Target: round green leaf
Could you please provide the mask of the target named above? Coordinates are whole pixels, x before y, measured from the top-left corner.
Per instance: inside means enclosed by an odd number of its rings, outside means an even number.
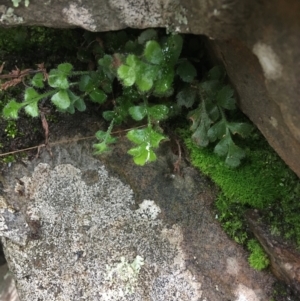
[[[48,81],[48,82],[50,86],[55,88],[66,89],[69,87],[69,83],[66,76],[60,71],[56,69],[54,69],[49,72]]]
[[[118,75],[121,80],[123,80],[124,87],[125,86],[131,86],[135,83],[136,77],[136,73],[134,69],[130,67],[125,65],[122,65],[118,68],[117,73]]]
[[[144,54],[145,57],[150,63],[155,64],[161,64],[164,59],[163,53],[161,48],[158,42],[152,40],[147,42],[145,47]]]
[[[164,119],[168,117],[168,114],[169,110],[167,106],[163,105],[154,105],[153,107],[149,108],[149,110],[148,111],[150,116],[155,120],[159,121]]]
[[[92,81],[90,76],[86,74],[80,77],[79,86],[79,90],[83,92],[85,92],[92,88],[92,83],[91,83]]]
[[[161,71],[161,75],[160,76],[156,81],[154,87],[154,89],[155,93],[159,94],[163,94],[170,90],[171,89],[174,77],[174,70],[171,68],[163,68],[165,69]]]
[[[62,63],[64,64],[59,64],[57,68],[60,71],[66,75],[64,76],[66,76],[70,75],[71,71],[73,68],[73,66],[69,63]]]
[[[39,88],[43,88],[44,86],[44,77],[42,73],[39,73],[35,74],[31,81],[31,84],[36,87]]]
[[[156,148],[160,145],[159,144],[161,141],[166,139],[166,137],[160,133],[153,130],[154,129],[149,129],[149,134],[150,146],[154,148]]]
[[[140,91],[142,92],[146,92],[150,90],[152,88],[153,84],[153,80],[150,78],[146,76],[140,76],[142,77],[137,77],[136,80],[136,84]]]
[[[3,109],[3,113],[2,111],[4,117],[7,118],[17,119],[18,117],[18,111],[26,104],[22,103],[19,103],[15,101],[15,98],[8,103],[6,105]]]
[[[105,102],[107,98],[107,95],[101,90],[96,88],[91,92],[89,93],[90,99],[94,102],[99,103],[101,104]]]
[[[67,109],[70,105],[70,99],[66,90],[60,90],[60,91],[56,93],[52,96],[51,101],[56,105],[58,109],[63,110]]]
[[[163,52],[165,60],[172,65],[174,65],[176,64],[181,53],[183,42],[183,40],[181,36],[177,34],[169,37],[163,47]]]
[[[145,129],[134,129],[129,131],[126,136],[131,141],[137,144],[140,144],[144,142],[148,139],[148,132],[147,128],[143,128]]]
[[[34,102],[39,101],[42,97],[34,88],[30,87],[25,90],[25,93],[24,98],[25,102],[29,103],[30,102]]]
[[[80,97],[74,94],[72,91],[68,90],[67,90],[70,100],[73,105],[72,114],[75,107],[78,111],[82,112],[86,110],[86,106],[84,100]]]
[[[25,112],[32,117],[36,117],[39,116],[38,103],[37,101],[30,103],[29,105],[25,106]]]
[[[141,120],[146,116],[147,112],[146,107],[142,105],[140,106],[134,106],[129,108],[129,112],[131,116],[134,120],[139,121]]]
[[[128,154],[132,155],[134,157],[133,159],[135,163],[136,164],[142,166],[149,162],[152,162],[156,160],[156,156],[152,149],[151,149],[147,143],[143,143],[145,144],[140,145],[137,147],[133,148],[128,151]]]
[[[104,111],[102,114],[103,118],[108,121],[112,121],[115,117],[115,115],[116,115],[114,111]]]

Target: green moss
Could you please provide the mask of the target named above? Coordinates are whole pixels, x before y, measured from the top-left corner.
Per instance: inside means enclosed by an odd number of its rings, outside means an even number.
[[[253,239],[252,239],[248,241],[247,246],[251,254],[248,259],[250,266],[257,270],[262,270],[266,268],[269,264],[269,260],[267,255],[266,254],[263,249],[257,241]]]
[[[237,242],[246,245],[250,235],[247,231],[247,227],[244,218],[245,211],[249,209],[259,209],[261,215],[264,222],[268,224],[273,235],[279,235],[293,243],[300,248],[300,183],[299,179],[285,164],[268,144],[261,134],[257,130],[246,140],[240,142],[246,150],[247,154],[247,158],[242,165],[234,169],[228,168],[220,157],[213,153],[213,148],[198,148],[191,140],[189,130],[180,130],[180,133],[190,153],[191,163],[203,173],[211,178],[220,188],[220,192],[215,203],[218,212],[217,216],[226,232]],[[250,264],[255,268],[260,269],[268,262],[256,248],[251,248],[247,245],[251,252],[249,259]]]
[[[232,202],[236,202],[256,208],[262,209],[289,194],[289,190],[286,186],[282,185],[282,178],[285,178],[287,172],[284,164],[278,161],[276,155],[272,154],[269,147],[266,145],[262,149],[260,145],[255,145],[255,139],[251,150],[248,144],[244,143],[247,148],[247,160],[238,168],[233,169],[226,166],[222,159],[214,153],[212,148],[200,148],[194,145],[190,137],[189,131],[184,132],[186,146],[188,147],[193,165],[197,167],[205,174],[211,177],[216,184],[221,188],[225,196],[229,198]]]

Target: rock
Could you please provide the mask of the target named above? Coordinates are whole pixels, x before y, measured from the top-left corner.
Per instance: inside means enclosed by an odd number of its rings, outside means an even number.
[[[243,29],[237,31],[228,40],[216,40],[209,43],[214,53],[225,66],[231,82],[235,88],[239,97],[239,105],[242,110],[260,130],[274,149],[296,174],[300,177],[300,163],[299,159],[300,145],[300,125],[299,118],[300,114],[299,97],[300,92],[299,87],[300,70],[299,66],[300,52],[299,48],[300,42],[299,32],[300,28],[300,1],[282,1],[278,0],[273,2],[264,1],[253,3],[251,15],[244,23]]]
[[[136,166],[126,152],[129,142],[122,138],[111,154],[101,157],[101,161],[92,156],[91,141],[74,143],[75,138],[71,144],[59,144],[52,148],[53,158],[45,150],[41,158],[15,165],[3,176],[5,192],[2,196],[11,212],[24,217],[24,231],[17,222],[15,226],[3,219],[7,231],[2,233],[3,246],[10,269],[16,280],[20,300],[78,300],[82,298],[89,300],[177,300],[219,300],[266,300],[270,297],[274,280],[270,273],[253,271],[247,263],[247,255],[244,250],[225,235],[210,208],[216,194],[212,184],[183,162],[181,166],[182,176],[173,173],[173,164],[177,159],[167,143],[159,150],[158,162],[142,167]],[[80,126],[94,122],[84,119]],[[18,240],[18,226],[22,240]],[[63,126],[58,125],[59,130],[64,131]],[[67,127],[73,122],[64,122]],[[9,232],[11,226],[14,231]]]
[[[0,266],[0,300],[3,301],[19,301],[19,299],[18,295],[12,275],[9,270],[7,264],[5,264]]]
[[[257,211],[252,210],[247,212],[246,218],[248,222],[250,229],[261,244],[266,252],[269,256],[272,270],[278,279],[286,283],[292,288],[296,295],[299,295],[300,291],[300,254],[294,249],[290,246],[281,242],[270,234],[266,226],[260,221],[260,217]]]

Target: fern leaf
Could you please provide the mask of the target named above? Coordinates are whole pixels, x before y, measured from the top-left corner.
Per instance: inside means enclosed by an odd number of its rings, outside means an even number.
[[[180,106],[184,106],[187,108],[191,108],[193,105],[196,99],[197,94],[197,90],[189,86],[186,86],[176,95],[177,103]]]
[[[223,68],[220,66],[216,66],[212,68],[208,73],[208,79],[211,80],[215,80],[220,81],[224,78],[225,74],[224,68]]]
[[[207,135],[210,141],[213,142],[217,140],[217,139],[221,139],[226,133],[226,123],[224,119],[221,119],[220,121],[216,123],[208,129]]]
[[[221,90],[217,92],[216,99],[218,105],[224,108],[229,110],[233,110],[236,108],[235,104],[235,100],[233,96],[234,92],[229,86],[224,86]]]
[[[241,161],[245,156],[245,151],[239,147],[235,144],[234,145],[233,140],[229,145],[228,149],[228,153],[225,162],[226,164],[232,167],[236,167],[240,165]]]
[[[215,153],[220,156],[226,156],[228,153],[228,146],[230,142],[231,138],[230,135],[226,135],[215,145],[214,150]]]
[[[197,72],[194,66],[188,61],[183,61],[177,68],[176,73],[180,76],[183,81],[189,83],[193,81],[197,74]]]
[[[253,129],[253,128],[250,124],[246,123],[243,123],[229,122],[227,125],[229,128],[232,134],[238,134],[244,138],[248,136],[250,136],[249,135]]]

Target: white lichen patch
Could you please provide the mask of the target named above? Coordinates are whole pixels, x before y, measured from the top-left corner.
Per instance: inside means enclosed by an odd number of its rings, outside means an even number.
[[[136,214],[137,213],[143,218],[156,219],[161,211],[161,209],[156,205],[154,201],[149,200],[145,200],[140,204],[139,205],[139,209],[136,210]]]
[[[276,118],[272,116],[270,116],[269,119],[270,124],[275,128],[277,128],[278,124],[278,122]]]
[[[87,30],[94,31],[96,30],[96,25],[93,19],[93,14],[87,9],[75,3],[71,3],[67,8],[64,8],[62,12],[67,21],[67,23],[71,25],[75,25],[79,27],[81,27]]]
[[[18,16],[14,13],[14,8],[10,7],[7,8],[5,5],[0,5],[0,25],[1,23],[6,24],[18,24],[23,23],[24,19],[22,17]]]
[[[187,16],[186,18],[187,12],[187,10],[180,5],[178,9],[175,12],[175,20],[181,25],[187,25],[188,23]]]
[[[118,291],[118,295],[122,297],[127,295],[133,293],[137,285],[139,273],[141,268],[144,264],[144,260],[141,256],[137,255],[133,262],[129,263],[125,258],[126,257],[121,257],[121,261],[114,266],[106,265],[107,274],[105,278],[108,282],[109,286],[112,287],[112,286]]]
[[[120,21],[130,27],[137,28],[156,27],[161,26],[161,27],[166,25],[166,21],[163,15],[164,6],[168,4],[161,0],[151,1],[147,1],[115,0],[108,0],[109,4],[112,9],[118,14]]]
[[[177,250],[177,253],[173,260],[173,264],[176,268],[178,272],[176,275],[178,278],[173,285],[182,285],[182,287],[189,287],[189,293],[186,298],[189,298],[190,301],[198,301],[202,294],[201,285],[202,284],[195,280],[195,276],[190,271],[186,269],[186,265],[185,263],[187,259],[185,253],[182,248],[184,237],[180,226],[174,225],[170,228],[163,228],[161,232],[161,236],[169,241],[172,246]],[[172,291],[172,283],[174,280],[172,276],[168,281],[168,288],[165,293],[165,300],[169,300],[170,296],[167,292],[168,290]],[[177,292],[177,300],[181,300],[182,295],[180,293],[185,294],[184,289],[181,290],[178,286],[178,291],[181,291],[181,293]],[[164,276],[165,279],[170,276]],[[181,281],[178,280],[181,279]]]
[[[261,301],[260,293],[259,291],[255,291],[252,289],[251,289],[244,285],[240,284],[239,284],[235,292],[235,294],[237,297],[238,298],[234,301]]]
[[[272,47],[266,44],[259,42],[257,42],[253,47],[253,53],[257,56],[266,78],[270,80],[274,80],[279,79],[282,75],[282,66],[280,62],[279,58],[272,48]]]

